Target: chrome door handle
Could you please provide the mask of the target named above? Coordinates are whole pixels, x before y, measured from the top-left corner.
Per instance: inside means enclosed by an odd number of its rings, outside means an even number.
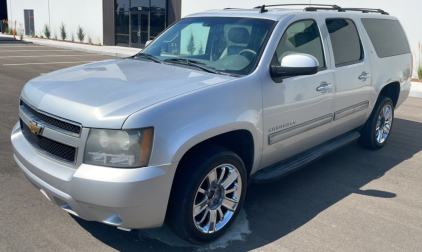
[[[371,76],[371,74],[370,73],[366,73],[365,71],[363,72],[362,73],[358,78],[359,80],[366,81],[366,79],[370,78]]]
[[[322,84],[316,88],[316,90],[321,92],[323,93],[327,93],[329,89],[330,90],[333,86],[333,84],[329,83],[328,83],[324,81],[325,82],[320,83]]]

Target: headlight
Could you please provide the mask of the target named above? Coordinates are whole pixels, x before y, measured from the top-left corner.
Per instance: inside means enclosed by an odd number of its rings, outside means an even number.
[[[153,128],[144,128],[146,129],[126,130],[114,130],[92,129],[90,130],[85,150],[84,159],[84,163],[105,166],[130,168],[146,166],[148,164],[151,152],[153,139]]]

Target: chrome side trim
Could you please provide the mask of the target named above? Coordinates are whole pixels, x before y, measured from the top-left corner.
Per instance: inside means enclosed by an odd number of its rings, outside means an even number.
[[[74,133],[60,128],[42,121],[41,121],[27,109],[22,105],[19,106],[20,110],[20,111],[24,112],[27,116],[31,118],[32,120],[37,121],[43,125],[55,130],[74,137],[78,137],[78,139],[81,135],[82,129],[82,125],[68,120],[42,111],[36,108],[30,104],[25,100],[21,98],[20,98],[25,104],[37,112],[44,115],[55,119],[72,125],[76,126],[80,128],[79,134]]]
[[[280,131],[274,133],[269,135],[269,145],[271,145],[275,143],[286,139],[305,132],[321,126],[331,122],[333,118],[333,114],[329,114],[324,116],[323,116],[307,122],[298,125],[291,128]]]
[[[337,120],[352,114],[357,112],[368,108],[369,106],[369,101],[365,101],[365,102],[360,103],[346,108],[335,112],[334,115],[334,120]]]

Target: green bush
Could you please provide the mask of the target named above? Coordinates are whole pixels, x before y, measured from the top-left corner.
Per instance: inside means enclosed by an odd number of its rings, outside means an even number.
[[[417,70],[418,79],[421,80],[422,80],[422,66],[419,66]]]
[[[46,24],[45,23],[43,32],[46,38],[49,39],[50,39],[51,35],[51,31],[48,25]]]
[[[85,33],[82,27],[78,25],[77,31],[77,35],[78,39],[82,44],[83,42],[85,37]]]
[[[63,22],[59,28],[60,32],[60,36],[63,41],[67,38],[67,34],[64,23]]]

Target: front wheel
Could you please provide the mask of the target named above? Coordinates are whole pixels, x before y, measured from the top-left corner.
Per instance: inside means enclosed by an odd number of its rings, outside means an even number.
[[[246,170],[242,161],[238,155],[228,149],[213,146],[205,150],[185,167],[178,168],[183,169],[176,177],[174,183],[168,209],[167,219],[167,223],[174,233],[186,240],[196,244],[203,244],[214,240],[221,236],[233,222],[242,207],[246,192]]]
[[[371,114],[371,115],[361,131],[361,136],[358,142],[364,147],[370,149],[378,149],[382,148],[385,144],[391,132],[393,124],[394,114],[394,107],[393,103],[391,99],[387,97],[379,97],[374,109]]]

